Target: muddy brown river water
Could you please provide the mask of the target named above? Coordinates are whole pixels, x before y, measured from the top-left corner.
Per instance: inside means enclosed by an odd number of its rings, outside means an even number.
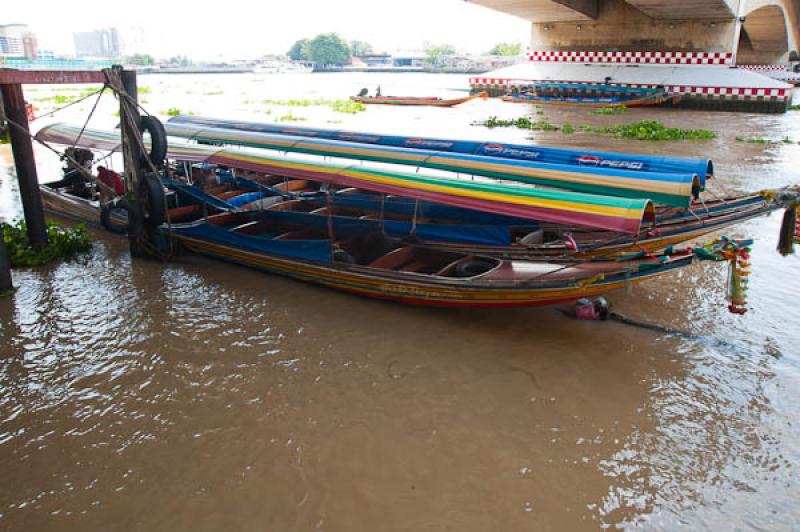
[[[725,265],[705,263],[608,296],[617,313],[687,333],[676,335],[615,323],[574,322],[552,308],[493,311],[433,310],[372,301],[196,257],[184,257],[167,264],[130,258],[125,240],[96,231],[92,252],[72,262],[14,272],[17,294],[0,300],[0,531],[158,530],[171,531],[265,530],[390,531],[583,530],[612,527],[793,530],[799,526],[800,407],[800,258],[775,253],[780,214],[739,225],[726,234],[755,239],[747,316],[729,315],[724,298]],[[608,124],[653,117],[671,126],[712,128],[720,137],[704,142],[645,142],[617,140],[594,134],[488,129],[468,125],[493,114],[507,119],[527,113],[526,106],[476,101],[454,109],[373,108],[352,117],[321,107],[277,107],[261,103],[266,99],[341,97],[381,83],[384,94],[447,95],[467,83],[463,76],[406,75],[265,75],[140,76],[145,106],[157,112],[173,107],[202,114],[272,120],[291,114],[309,125],[708,157],[716,163],[715,194],[799,183],[800,112],[777,116],[637,109],[619,116],[597,116],[585,110],[548,110],[541,116],[556,124]],[[9,148],[0,145],[0,220],[10,220],[21,214]],[[58,161],[37,149],[41,180],[57,179]],[[114,125],[114,101],[99,106],[95,126]],[[80,121],[90,105],[67,112],[63,120]],[[38,107],[52,89],[26,92]],[[736,137],[768,137],[772,144],[737,142]]]

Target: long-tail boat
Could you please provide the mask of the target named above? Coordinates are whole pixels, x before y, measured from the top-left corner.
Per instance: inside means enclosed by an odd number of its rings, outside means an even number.
[[[502,100],[508,102],[573,106],[592,107],[629,107],[661,105],[668,102],[675,103],[679,101],[680,95],[671,95],[663,89],[639,88],[608,85],[601,85],[566,83],[542,83],[533,85],[533,92],[518,92],[503,96]]]
[[[325,163],[292,157],[271,156],[242,150],[195,146],[188,150],[182,146],[176,146],[174,157],[180,158],[183,151],[194,157],[204,151],[205,161],[225,167],[246,170],[293,179],[309,180],[334,186],[353,187],[389,195],[399,195],[421,201],[436,202],[469,209],[560,224],[574,224],[634,234],[640,231],[643,224],[653,222],[655,212],[653,203],[647,199],[625,198],[556,190],[538,189],[523,185],[472,181],[430,175],[403,173],[351,163]],[[80,129],[72,126],[53,125],[44,128],[37,133],[38,139],[67,145],[85,137],[87,146],[102,146],[112,149],[120,143],[113,133],[97,132],[86,129],[81,136]]]
[[[363,296],[419,305],[457,307],[506,307],[556,304],[599,295],[634,282],[638,282],[690,265],[695,257],[721,259],[726,245],[738,245],[725,240],[722,248],[704,248],[694,253],[689,249],[659,255],[599,261],[519,261],[459,253],[423,246],[405,244],[386,238],[380,233],[331,219],[317,227],[285,219],[280,212],[246,211],[215,215],[191,224],[173,225],[170,233],[189,250],[226,261]]]
[[[240,208],[276,209],[319,214],[333,208],[329,213],[337,216],[381,220],[380,229],[386,234],[399,238],[406,237],[454,250],[516,258],[532,258],[552,256],[573,256],[584,257],[619,254],[632,249],[654,251],[699,237],[751,218],[771,212],[783,206],[777,195],[766,192],[725,198],[696,204],[689,209],[661,206],[655,207],[655,221],[642,224],[636,234],[615,230],[605,230],[577,225],[571,222],[554,223],[492,212],[484,212],[422,200],[373,193],[359,187],[313,195],[318,185],[295,173],[292,178],[270,169],[258,168],[259,158],[248,159],[251,166],[245,167],[219,148],[171,143],[169,149],[170,159],[205,164],[214,163],[223,165],[217,171],[217,180],[228,184],[232,169],[241,183],[244,176],[265,186],[260,195],[241,195],[237,206],[226,202],[221,206],[212,202],[205,214]],[[119,142],[118,134],[86,130],[78,144],[111,151]],[[40,139],[72,145],[81,131],[71,126],[53,125],[39,132]],[[240,151],[233,151],[234,158],[246,155]],[[268,196],[268,204],[256,201]],[[290,200],[274,205],[280,199]],[[193,215],[200,211],[195,205]],[[173,181],[171,188],[179,188]]]
[[[436,97],[413,97],[391,96],[352,96],[349,98],[353,101],[365,104],[378,104],[408,106],[424,106],[447,107],[452,107],[478,98],[487,99],[488,95],[485,91],[481,93],[464,97],[449,99],[444,99]]]
[[[590,150],[550,147],[468,140],[445,139],[415,136],[402,136],[363,132],[314,128],[186,115],[180,115],[170,119],[166,126],[180,125],[228,129],[243,132],[269,133],[299,137],[325,139],[353,143],[439,152],[486,156],[511,160],[532,161],[589,168],[628,170],[651,173],[696,174],[702,179],[701,185],[705,186],[705,178],[714,174],[713,162],[705,159],[606,152]]]

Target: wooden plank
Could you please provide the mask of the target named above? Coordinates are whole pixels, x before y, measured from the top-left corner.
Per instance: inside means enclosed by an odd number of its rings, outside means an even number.
[[[106,80],[105,75],[102,71],[30,71],[8,70],[0,70],[0,85],[11,84],[66,84],[89,83],[105,83]]]

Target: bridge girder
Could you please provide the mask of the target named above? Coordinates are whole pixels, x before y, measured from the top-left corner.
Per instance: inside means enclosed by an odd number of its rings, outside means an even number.
[[[668,0],[624,0],[628,3],[652,18],[674,20],[687,19],[705,19],[720,20],[729,19],[735,16],[739,0],[683,0],[679,2]]]
[[[466,0],[469,2],[519,17],[537,23],[587,21],[596,19],[598,15],[598,0]]]

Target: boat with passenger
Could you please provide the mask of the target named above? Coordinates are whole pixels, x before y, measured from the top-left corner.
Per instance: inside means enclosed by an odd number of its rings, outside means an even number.
[[[592,107],[627,107],[652,106],[678,103],[680,96],[671,94],[662,86],[654,87],[632,87],[616,85],[602,84],[568,83],[537,83],[530,86],[515,88],[510,95],[503,96],[502,100],[508,102],[573,106]]]

